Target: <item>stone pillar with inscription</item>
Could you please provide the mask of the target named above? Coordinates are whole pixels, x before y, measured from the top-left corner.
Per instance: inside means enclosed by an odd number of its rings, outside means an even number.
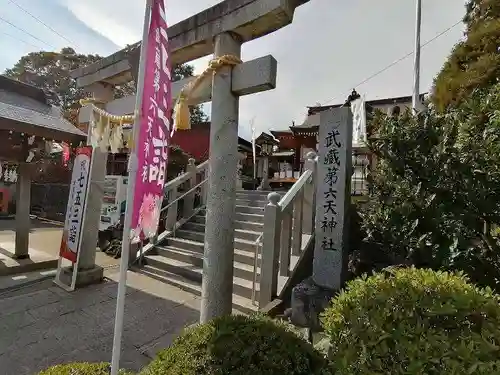
[[[348,212],[350,204],[352,165],[352,115],[348,108],[320,112],[318,177],[316,196],[315,235],[316,239],[314,255],[313,272],[313,281],[322,287],[336,290],[340,289],[345,272],[348,247]]]
[[[316,330],[320,328],[319,321],[319,315],[327,306],[333,295],[341,288],[346,275],[348,247],[350,192],[352,161],[352,115],[348,108],[335,108],[320,113],[320,119],[318,153],[315,219],[315,244],[312,276],[293,288],[291,306],[291,319],[294,324]]]

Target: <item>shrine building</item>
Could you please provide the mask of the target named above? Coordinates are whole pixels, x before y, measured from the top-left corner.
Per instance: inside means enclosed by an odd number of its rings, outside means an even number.
[[[293,184],[298,176],[303,172],[303,168],[308,152],[318,150],[318,139],[320,118],[319,114],[323,111],[344,106],[350,106],[350,101],[361,97],[354,90],[345,103],[326,106],[314,106],[308,107],[307,115],[303,123],[298,125],[294,123],[287,129],[269,131],[279,143],[269,158],[269,182],[271,186],[282,184]],[[353,195],[365,195],[367,191],[366,176],[373,163],[372,157],[364,145],[353,145],[353,178],[351,183]],[[366,117],[368,121],[377,109],[389,115],[397,116],[412,107],[412,96],[407,96],[371,100],[365,102]],[[262,172],[257,175],[262,178]],[[420,100],[424,100],[424,93]],[[370,136],[368,128],[368,137]]]

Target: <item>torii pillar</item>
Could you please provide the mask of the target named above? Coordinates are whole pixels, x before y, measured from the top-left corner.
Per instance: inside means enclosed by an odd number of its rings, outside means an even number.
[[[210,137],[209,173],[206,211],[206,226],[205,231],[201,310],[200,322],[206,322],[217,316],[232,314],[232,304],[234,247],[236,189],[237,183],[237,166],[239,161],[238,144],[238,131],[239,97],[232,92],[232,67],[226,66],[218,71],[213,77],[212,84],[212,107]],[[241,40],[236,34],[224,33],[215,37],[215,58],[225,55],[231,55],[240,58],[241,50]]]
[[[238,159],[237,145],[239,96],[275,88],[276,78],[276,60],[269,55],[233,67],[224,67],[215,74],[210,86],[189,101],[193,105],[212,100],[212,114],[210,156],[210,174],[208,186],[207,219],[203,276],[201,322],[207,321],[217,316],[232,314],[232,304],[235,202],[236,179]],[[226,0],[168,28],[167,32],[170,42],[172,64],[182,64],[214,53],[217,57],[226,54],[240,56],[241,44],[266,35],[291,23],[295,9],[310,0]],[[131,80],[130,48],[126,49],[89,66],[72,72],[72,77],[77,79],[77,87],[85,87],[97,82],[107,82],[118,86]],[[117,115],[133,113],[134,96],[115,100],[106,105],[106,111]],[[191,78],[174,83],[172,90],[174,96]],[[81,110],[79,119],[88,121],[89,111]]]

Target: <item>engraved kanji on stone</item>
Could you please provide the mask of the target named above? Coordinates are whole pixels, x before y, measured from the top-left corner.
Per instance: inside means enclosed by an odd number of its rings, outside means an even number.
[[[321,244],[322,250],[329,251],[337,251],[333,238],[328,238],[324,237]]]
[[[328,169],[325,176],[324,182],[330,187],[331,187],[337,183],[338,179],[337,172],[338,172],[338,168],[334,166],[335,167],[328,167]]]
[[[337,148],[333,148],[329,150],[328,151],[326,155],[325,154],[324,164],[327,165],[335,165],[340,166],[340,156],[339,151]]]
[[[321,225],[322,230],[331,232],[337,227],[338,223],[335,218],[328,218],[324,217],[322,222]]]
[[[325,147],[329,148],[333,146],[334,144],[337,148],[341,147],[341,143],[340,142],[337,138],[340,134],[340,132],[336,129],[329,132],[325,139]]]
[[[337,215],[337,212],[335,211],[336,203],[334,200],[327,200],[323,206],[325,210],[325,215],[329,213],[334,214],[332,215]]]
[[[337,190],[332,188],[333,187],[329,187],[327,191],[324,192],[324,196],[325,200],[328,199],[332,199],[336,200],[337,198]]]

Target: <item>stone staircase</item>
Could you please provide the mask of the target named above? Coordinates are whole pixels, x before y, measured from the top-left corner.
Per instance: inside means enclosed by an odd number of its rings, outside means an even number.
[[[154,247],[144,258],[144,264],[140,272],[188,291],[201,295],[201,287],[203,268],[205,217],[206,212],[203,207],[198,213],[180,228],[176,230],[173,236],[167,238]],[[258,309],[256,304],[252,303],[256,243],[263,231],[264,210],[269,192],[237,190],[236,209],[234,263],[233,307],[236,312],[249,313]],[[255,301],[259,300],[259,286],[256,282]],[[257,261],[257,273],[260,273],[259,265]]]

